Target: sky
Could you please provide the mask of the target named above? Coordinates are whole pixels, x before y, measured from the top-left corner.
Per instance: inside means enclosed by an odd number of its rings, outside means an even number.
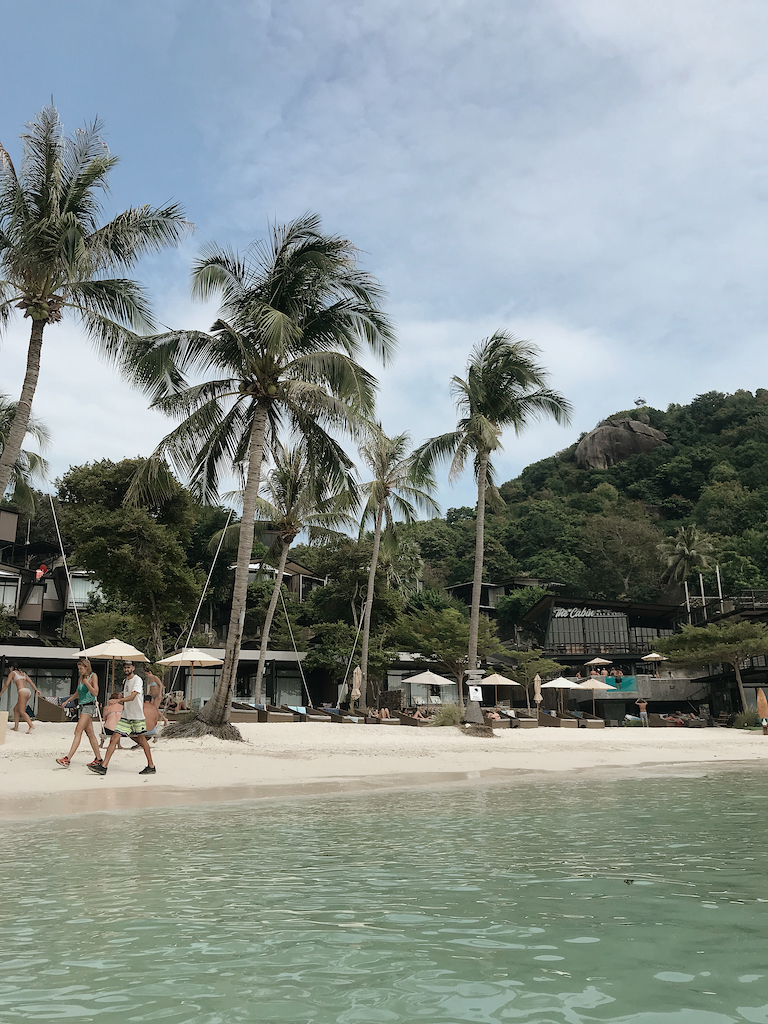
[[[0,142],[18,159],[23,126],[52,98],[68,131],[100,117],[109,147],[122,160],[113,174],[109,210],[179,200],[197,228],[181,247],[144,261],[137,272],[152,296],[158,319],[170,327],[210,327],[216,310],[189,299],[189,270],[196,253],[210,241],[243,249],[270,225],[316,210],[326,231],[350,238],[361,251],[362,266],[382,281],[400,342],[391,366],[374,368],[380,382],[379,416],[387,433],[409,431],[415,443],[455,427],[449,378],[463,374],[471,348],[499,328],[536,343],[551,382],[575,406],[571,427],[535,422],[518,437],[508,433],[496,462],[499,481],[514,477],[528,464],[566,448],[603,418],[643,398],[656,407],[688,402],[699,393],[768,387],[767,203],[768,7],[762,0],[682,0],[619,5],[613,0],[381,0],[136,0],[120,5],[91,0],[38,0],[32,9],[0,0]],[[147,454],[172,426],[96,356],[74,321],[47,328],[34,412],[51,429],[50,477],[84,462]],[[16,320],[0,341],[0,389],[17,397],[23,376],[29,321]],[[471,472],[453,486],[439,473],[441,507],[475,504]]]

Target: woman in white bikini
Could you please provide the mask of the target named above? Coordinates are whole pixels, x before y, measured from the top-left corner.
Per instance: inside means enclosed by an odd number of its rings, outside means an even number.
[[[34,724],[26,712],[26,707],[33,688],[39,697],[40,691],[25,672],[10,663],[8,676],[0,694],[1,698],[12,682],[16,686],[18,698],[13,712],[14,718],[14,725],[12,731],[18,731],[21,718],[28,724],[28,732],[34,730]]]
[[[65,706],[76,699],[78,703],[78,719],[73,740],[68,755],[56,759],[58,764],[66,768],[70,767],[71,759],[81,743],[83,733],[86,733],[94,754],[94,760],[91,765],[101,764],[100,752],[93,726],[93,720],[99,718],[98,703],[98,680],[96,675],[92,670],[90,661],[86,658],[82,658],[77,662],[78,672],[78,684],[77,689],[61,706]]]

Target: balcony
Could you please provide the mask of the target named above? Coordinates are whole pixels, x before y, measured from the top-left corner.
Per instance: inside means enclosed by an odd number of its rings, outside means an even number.
[[[641,656],[648,654],[653,650],[653,643],[649,641],[631,641],[620,643],[596,642],[550,644],[545,645],[545,656],[568,655],[576,656],[625,655],[630,656],[634,655]]]

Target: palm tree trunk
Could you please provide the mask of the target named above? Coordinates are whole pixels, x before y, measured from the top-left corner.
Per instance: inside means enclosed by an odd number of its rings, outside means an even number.
[[[373,548],[369,573],[363,623],[360,666],[362,675],[361,686],[361,695],[367,695],[367,676],[370,630],[371,615],[375,584],[375,578],[379,553],[384,511],[384,501],[382,500],[378,506],[373,543]]]
[[[162,624],[159,619],[154,595],[151,592],[149,595],[151,612],[152,614],[150,625],[150,630],[153,644],[155,648],[156,661],[160,661],[164,656],[164,647],[162,633]]]
[[[478,481],[478,496],[476,516],[476,534],[474,564],[473,584],[470,617],[470,629],[468,655],[468,670],[473,672],[477,667],[477,658],[480,606],[482,586],[484,546],[484,524],[486,479],[489,457],[488,452],[482,452],[480,458]],[[463,708],[463,694],[460,686],[460,703]]]
[[[261,695],[265,664],[266,654],[271,626],[279,597],[290,545],[283,542],[274,586],[262,629],[260,652],[255,689],[255,695],[256,703],[261,703]]]
[[[748,709],[746,694],[745,693],[738,660],[733,662],[737,684],[740,696],[742,707],[742,711],[746,712]]]
[[[229,724],[231,705],[244,628],[250,560],[252,553],[255,528],[255,513],[260,481],[266,423],[266,409],[259,405],[255,411],[249,448],[248,469],[243,496],[243,511],[240,529],[231,611],[222,672],[213,696],[200,713],[199,720],[222,738],[241,739],[240,731]]]
[[[19,456],[27,429],[31,413],[31,407],[39,376],[43,333],[46,321],[42,320],[33,320],[27,358],[26,370],[21,392],[14,416],[0,456],[0,499],[5,492],[15,464]]]

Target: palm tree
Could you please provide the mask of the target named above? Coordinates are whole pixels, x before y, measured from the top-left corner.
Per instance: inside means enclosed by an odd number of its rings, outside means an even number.
[[[455,431],[430,439],[416,453],[419,462],[431,468],[436,462],[450,459],[449,480],[454,481],[463,470],[470,455],[474,455],[474,469],[478,490],[476,513],[476,535],[468,655],[468,671],[477,669],[479,613],[483,570],[485,504],[488,497],[501,502],[494,481],[495,472],[491,460],[493,452],[502,448],[501,435],[505,428],[512,427],[519,434],[533,417],[550,416],[559,424],[567,425],[570,420],[571,404],[558,393],[547,387],[547,372],[535,361],[539,350],[533,344],[518,340],[506,331],[498,331],[473,349],[468,363],[466,380],[456,376],[452,379],[451,389],[461,416]],[[460,703],[464,699],[460,689]]]
[[[18,176],[8,152],[0,145],[0,328],[6,324],[14,307],[32,321],[24,381],[0,458],[0,495],[5,492],[26,435],[39,373],[44,327],[59,322],[66,310],[72,311],[102,354],[119,361],[135,331],[155,330],[144,289],[130,279],[105,277],[108,272],[129,270],[142,255],[176,243],[190,227],[176,203],[160,208],[132,207],[100,226],[101,205],[98,193],[107,193],[109,172],[117,162],[99,136],[99,122],[65,139],[56,109],[49,105],[28,128],[24,138],[24,158]]]
[[[231,611],[224,663],[217,689],[188,731],[239,739],[239,732],[229,724],[231,702],[244,625],[249,567],[265,446],[272,446],[281,426],[301,437],[308,466],[315,477],[325,476],[329,487],[341,490],[351,483],[352,462],[328,430],[337,429],[355,436],[373,409],[376,381],[355,359],[366,346],[386,361],[395,343],[389,322],[379,307],[382,292],[373,278],[357,268],[357,251],[348,240],[321,234],[319,217],[309,214],[285,226],[274,228],[269,243],[255,245],[242,256],[213,246],[206,250],[193,268],[193,294],[205,300],[217,294],[221,300],[220,316],[209,333],[178,331],[144,343],[133,364],[136,378],[152,394],[154,407],[185,419],[160,443],[151,464],[160,467],[165,454],[187,475],[200,501],[215,502],[221,472],[237,467],[243,480],[243,507]],[[198,385],[188,383],[189,374],[216,374]],[[153,482],[145,479],[134,491],[139,493]]]
[[[679,527],[675,536],[668,538],[658,545],[659,552],[666,561],[665,575],[667,579],[684,582],[695,569],[706,568],[710,565],[709,558],[713,550],[712,540],[695,525]]]
[[[433,515],[439,515],[439,507],[429,494],[436,486],[431,468],[415,462],[409,451],[411,439],[406,432],[389,439],[378,426],[370,430],[367,440],[359,448],[361,458],[373,475],[373,479],[362,486],[368,497],[361,525],[361,532],[367,522],[374,521],[373,547],[369,571],[363,619],[360,666],[362,674],[361,693],[365,699],[367,691],[368,657],[371,617],[376,573],[384,521],[391,532],[394,525],[393,511],[408,524],[415,519],[417,508]]]
[[[42,483],[45,479],[49,465],[40,453],[21,450],[17,459],[12,467],[10,480],[7,489],[10,499],[26,512],[33,512],[35,507],[35,499],[32,487],[36,478]],[[16,412],[17,403],[11,401],[7,395],[0,391],[0,451],[2,451]],[[38,446],[44,450],[50,442],[50,435],[47,428],[40,422],[30,417],[27,424],[27,434],[37,442]]]
[[[278,558],[274,585],[261,633],[260,654],[255,687],[256,702],[260,703],[267,648],[272,623],[280,593],[290,546],[302,531],[307,531],[310,542],[338,535],[337,528],[341,526],[351,527],[355,522],[347,511],[354,503],[354,495],[347,490],[331,495],[324,481],[318,481],[311,472],[305,453],[300,444],[291,448],[279,444],[273,451],[274,467],[268,474],[262,489],[269,496],[257,498],[257,511],[263,518],[263,525],[276,533],[275,547]]]

